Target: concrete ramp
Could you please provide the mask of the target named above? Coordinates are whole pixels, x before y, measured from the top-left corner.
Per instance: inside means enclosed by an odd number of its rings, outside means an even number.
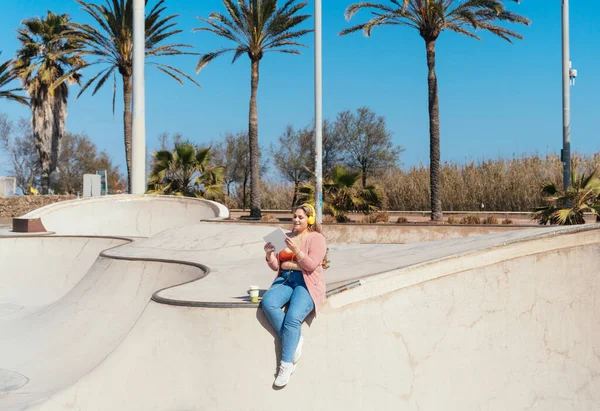
[[[36,403],[44,402],[55,393],[74,384],[92,370],[114,351],[139,318],[155,290],[174,283],[189,281],[201,277],[204,273],[200,268],[190,265],[176,265],[158,262],[119,260],[100,257],[74,287],[62,297],[26,316],[17,318],[10,316],[0,319],[0,410],[17,410],[26,409]]]
[[[130,237],[149,237],[167,228],[195,224],[203,220],[228,218],[229,210],[220,203],[202,199],[184,197],[149,195],[113,195],[60,202],[43,207],[25,215],[23,218],[40,218],[46,230],[63,235],[123,236]]]
[[[72,296],[67,296],[63,310],[39,320],[38,328],[58,314],[64,319],[89,311],[66,309],[66,305],[82,299],[89,291],[106,290],[108,303],[91,296],[87,309],[110,312],[76,327],[93,333],[84,339],[97,340],[106,332],[112,337],[98,340],[106,359],[95,353],[98,367],[81,367],[58,384],[56,368],[39,365],[45,354],[62,352],[72,367],[89,355],[84,344],[65,338],[34,356],[23,367],[8,368],[25,376],[32,367],[46,377],[0,400],[1,409],[17,409],[27,396],[41,401],[31,409],[47,411],[60,410],[393,410],[496,411],[519,410],[598,410],[600,406],[600,232],[596,226],[538,232],[512,240],[499,238],[486,247],[456,248],[454,253],[358,279],[353,288],[331,295],[323,312],[303,330],[305,341],[303,355],[289,385],[281,391],[271,388],[278,360],[279,345],[260,309],[250,304],[232,305],[228,308],[180,306],[141,302],[128,286],[127,299],[110,298],[112,287],[104,287],[93,277]],[[93,274],[123,282],[125,266],[106,267],[104,260]],[[28,334],[18,328],[2,335],[18,334],[17,340],[48,337]],[[69,326],[53,323],[53,331],[69,335]],[[1,355],[19,348],[3,342],[0,346]],[[148,266],[134,276],[133,284],[140,284],[140,272],[147,273]],[[137,247],[138,257],[152,247]],[[128,316],[131,299],[139,302]],[[359,247],[351,247],[350,253],[361,253]],[[176,288],[170,288],[171,298],[176,298]]]
[[[86,237],[47,237],[16,237],[0,238],[0,319],[9,314],[14,313],[23,314],[52,303],[62,297],[74,287],[89,270],[102,251],[127,243],[129,240],[116,238]]]

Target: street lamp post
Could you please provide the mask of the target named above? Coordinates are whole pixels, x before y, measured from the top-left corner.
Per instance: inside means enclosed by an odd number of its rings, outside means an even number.
[[[315,205],[317,221],[322,222],[322,7],[321,0],[315,0],[315,9],[314,13],[315,23],[315,28],[314,32],[315,40],[314,60],[315,64],[315,119],[315,173],[316,177],[315,194]]]
[[[575,83],[575,79],[577,75],[577,70],[572,69],[570,58],[569,19],[569,0],[562,0],[562,80],[563,102],[563,147],[561,151],[561,160],[563,163],[563,185],[565,193],[570,184],[571,176],[571,162],[570,139],[571,126],[570,99],[570,86]]]
[[[145,49],[145,0],[133,0],[133,101],[132,120],[131,175],[131,181],[130,194],[144,194],[146,190],[146,147],[145,124],[145,79],[144,71]]]

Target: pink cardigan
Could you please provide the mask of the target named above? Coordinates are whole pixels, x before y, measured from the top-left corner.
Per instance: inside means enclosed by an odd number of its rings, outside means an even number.
[[[301,246],[301,250],[305,255],[301,261],[297,261],[302,270],[303,276],[308,290],[311,296],[315,306],[315,312],[318,312],[326,298],[326,286],[323,273],[322,263],[327,251],[327,247],[325,239],[321,233],[315,232],[309,232],[303,240]],[[267,262],[269,267],[273,270],[279,272],[279,254],[277,254],[277,258],[273,258]]]

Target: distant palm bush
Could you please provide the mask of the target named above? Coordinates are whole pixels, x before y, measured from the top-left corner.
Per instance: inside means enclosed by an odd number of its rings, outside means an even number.
[[[598,217],[600,214],[600,180],[596,175],[596,169],[588,174],[583,173],[579,175],[575,172],[572,173],[570,185],[566,191],[560,191],[554,183],[549,183],[542,186],[541,190],[541,194],[548,205],[536,208],[530,217],[542,225],[550,224],[567,225],[585,224],[584,213],[589,211]]]
[[[159,150],[153,154],[152,170],[148,179],[147,194],[172,195],[205,198],[218,201],[223,195],[223,166],[210,166],[210,148],[201,148],[190,142],[177,143],[173,151],[167,150]]]

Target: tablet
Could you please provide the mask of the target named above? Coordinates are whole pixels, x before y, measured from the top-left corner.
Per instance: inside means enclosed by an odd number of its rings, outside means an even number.
[[[285,242],[285,240],[287,237],[285,233],[280,227],[263,238],[266,243],[271,242],[275,248],[275,252],[279,253],[281,251],[288,247]]]

